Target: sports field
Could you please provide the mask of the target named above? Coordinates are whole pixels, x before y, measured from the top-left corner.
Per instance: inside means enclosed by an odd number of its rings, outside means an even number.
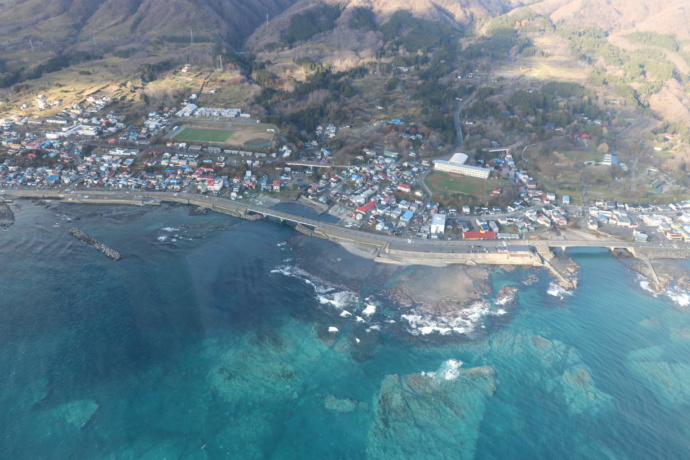
[[[425,179],[425,183],[433,194],[444,193],[453,193],[471,195],[486,195],[487,188],[494,185],[491,181],[482,179],[450,174],[442,172],[431,172]]]
[[[230,130],[193,127],[186,126],[172,138],[177,142],[190,142],[226,144],[235,131]]]

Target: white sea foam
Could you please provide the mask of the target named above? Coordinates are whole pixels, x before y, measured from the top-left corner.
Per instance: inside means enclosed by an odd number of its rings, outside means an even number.
[[[422,372],[422,374],[431,378],[437,379],[448,380],[454,380],[458,378],[460,374],[459,370],[463,364],[463,362],[459,360],[450,359],[442,363],[438,370],[433,372]]]
[[[690,306],[690,293],[682,290],[677,287],[674,287],[666,292],[666,295],[677,305],[681,307],[686,307]]]
[[[651,294],[655,297],[658,297],[658,293],[653,290],[650,286],[651,286],[651,280],[648,278],[640,274],[637,274],[637,279],[641,288],[645,291]]]
[[[514,291],[511,291],[507,294],[503,294],[503,295],[495,299],[494,304],[496,306],[504,306],[510,304],[516,300],[517,294],[517,290],[512,290]]]
[[[459,370],[463,363],[462,361],[450,359],[443,363],[439,371],[439,372],[444,380],[455,380],[460,374]]]
[[[283,275],[297,278],[314,288],[317,298],[322,305],[331,305],[341,310],[348,306],[356,304],[357,300],[357,296],[348,291],[339,291],[331,287],[324,284],[307,272],[296,267],[287,265],[276,267],[269,272],[273,274],[283,274]]]
[[[343,310],[340,315],[342,317],[348,317],[352,315],[353,314],[346,310]]]
[[[356,321],[359,322],[365,322],[365,321],[362,317],[358,316],[356,316]]]
[[[319,302],[323,305],[329,304],[341,310],[356,303],[357,297],[353,294],[347,291],[335,291],[317,295]]]
[[[180,229],[179,228],[171,227],[165,227],[161,229],[161,231],[168,232],[173,232],[180,231]]]
[[[369,316],[373,315],[376,311],[376,305],[370,304],[368,304],[362,312],[363,315],[365,316]]]
[[[336,333],[340,330],[338,328],[334,327],[329,327],[328,330],[328,332],[332,333]]]
[[[490,311],[487,303],[483,301],[479,301],[460,311],[457,316],[447,316],[423,314],[410,314],[400,316],[408,322],[410,332],[414,335],[426,335],[434,333],[438,333],[442,335],[457,334],[468,334],[474,331],[477,326],[481,325],[483,317],[497,313]]]
[[[556,297],[560,299],[564,299],[566,297],[564,296],[568,296],[572,295],[572,293],[566,290],[557,284],[553,282],[551,282],[546,292],[550,295]]]
[[[270,271],[271,274],[282,274],[286,276],[291,276],[291,274],[289,270],[291,268],[288,266],[281,266],[275,268],[271,270]]]
[[[157,240],[163,242],[161,241],[165,241],[169,238],[168,237],[164,235],[161,235],[157,237]]]
[[[359,338],[355,338],[356,342],[356,343],[360,343],[360,339]]]
[[[368,328],[367,327],[367,332],[369,332],[373,330],[377,330],[376,331],[380,330],[380,326],[378,325],[373,325]]]

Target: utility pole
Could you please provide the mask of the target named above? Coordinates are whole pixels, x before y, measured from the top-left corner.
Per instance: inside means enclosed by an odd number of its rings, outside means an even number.
[[[193,45],[194,43],[193,31],[194,30],[190,29],[190,44]]]

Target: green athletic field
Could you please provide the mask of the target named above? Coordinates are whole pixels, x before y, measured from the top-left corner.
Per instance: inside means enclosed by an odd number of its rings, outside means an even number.
[[[179,142],[219,143],[220,144],[227,143],[228,139],[234,134],[234,131],[188,127],[184,127],[181,131],[174,136],[174,141]]]
[[[490,187],[494,187],[497,183],[477,178],[456,175],[452,175],[444,172],[432,171],[425,179],[425,183],[433,194],[456,193],[470,195],[485,195]]]

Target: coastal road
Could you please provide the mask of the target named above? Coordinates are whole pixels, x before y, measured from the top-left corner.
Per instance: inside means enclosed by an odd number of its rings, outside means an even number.
[[[486,249],[499,248],[509,245],[528,245],[538,247],[585,247],[643,249],[678,250],[690,251],[690,245],[667,243],[646,243],[623,241],[610,238],[603,238],[595,240],[518,240],[509,242],[493,240],[481,241],[455,240],[432,240],[410,239],[352,229],[303,217],[266,207],[241,203],[223,198],[186,193],[101,191],[79,192],[49,191],[19,190],[8,190],[3,193],[5,197],[59,199],[73,203],[88,203],[98,200],[105,203],[112,201],[118,204],[142,204],[166,201],[203,206],[219,212],[227,211],[238,214],[253,213],[312,227],[340,241],[347,241],[372,245],[381,247],[386,246],[421,252],[482,252]]]

